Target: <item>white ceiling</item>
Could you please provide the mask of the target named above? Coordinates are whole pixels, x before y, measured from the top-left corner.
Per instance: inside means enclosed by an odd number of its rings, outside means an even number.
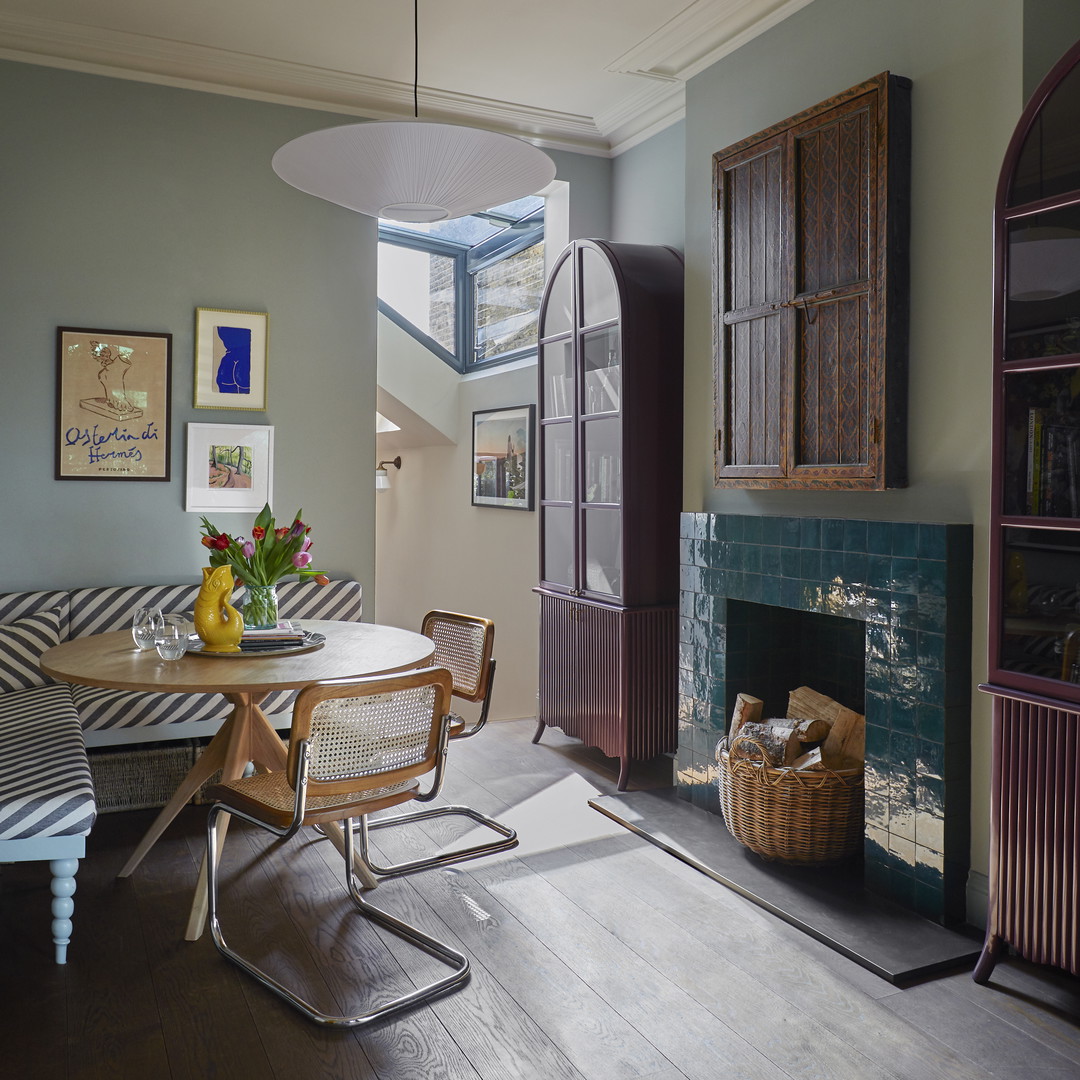
[[[685,80],[812,0],[484,0],[419,0],[419,118],[462,122],[524,136],[542,145],[604,155],[617,154],[682,117]],[[296,104],[382,120],[413,115],[413,3],[406,0],[19,0],[0,0],[0,57]]]

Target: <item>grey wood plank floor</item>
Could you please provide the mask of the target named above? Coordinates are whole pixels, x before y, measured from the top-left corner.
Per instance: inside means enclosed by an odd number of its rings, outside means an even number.
[[[550,729],[532,746],[533,721],[492,723],[481,736],[453,746],[445,796],[494,814],[518,828],[522,844],[510,853],[380,884],[372,899],[467,952],[474,972],[464,989],[363,1032],[328,1032],[314,1026],[220,957],[208,939],[182,940],[202,848],[206,807],[187,807],[129,880],[114,877],[154,814],[128,812],[100,817],[80,871],[70,963],[58,969],[50,958],[47,869],[41,864],[14,864],[0,869],[0,1076],[16,1078],[143,1078],[451,1080],[785,1080],[1065,1080],[1080,1076],[1080,980],[1013,960],[1000,963],[989,986],[977,987],[964,970],[901,989],[888,984],[592,810],[586,799],[615,790],[616,763]],[[223,920],[232,942],[330,1007],[361,1007],[374,991],[399,993],[439,969],[431,958],[351,917],[334,849],[306,833],[280,846],[258,831],[234,823],[226,844]],[[377,830],[373,841],[390,860],[459,839],[465,828],[444,818],[426,828]],[[635,768],[631,786],[666,785],[671,771],[662,762]]]

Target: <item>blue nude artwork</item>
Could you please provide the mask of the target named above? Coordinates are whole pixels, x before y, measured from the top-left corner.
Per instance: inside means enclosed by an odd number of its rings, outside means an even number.
[[[217,342],[215,348],[215,381],[218,392],[225,394],[248,395],[251,391],[251,355],[252,331],[248,328],[223,326],[215,326]]]

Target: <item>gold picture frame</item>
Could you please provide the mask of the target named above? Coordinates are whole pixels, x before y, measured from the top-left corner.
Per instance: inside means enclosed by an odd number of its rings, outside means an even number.
[[[196,308],[193,406],[198,409],[221,409],[251,411],[265,411],[267,407],[268,331],[268,314],[212,308]]]
[[[119,480],[170,481],[170,442],[172,334],[62,327],[57,330],[57,400],[55,446],[55,479],[60,480]]]

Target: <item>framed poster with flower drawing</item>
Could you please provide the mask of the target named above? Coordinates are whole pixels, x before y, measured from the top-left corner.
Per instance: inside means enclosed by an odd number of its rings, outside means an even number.
[[[189,423],[187,427],[187,467],[185,511],[205,513],[242,512],[257,511],[272,500],[273,462],[273,426],[224,425]]]
[[[207,308],[196,308],[194,408],[264,411],[267,407],[268,317],[266,313],[247,312]]]
[[[57,331],[57,402],[55,444],[55,479],[60,480],[125,480],[168,481],[170,477],[170,397],[172,334],[59,327]]]

